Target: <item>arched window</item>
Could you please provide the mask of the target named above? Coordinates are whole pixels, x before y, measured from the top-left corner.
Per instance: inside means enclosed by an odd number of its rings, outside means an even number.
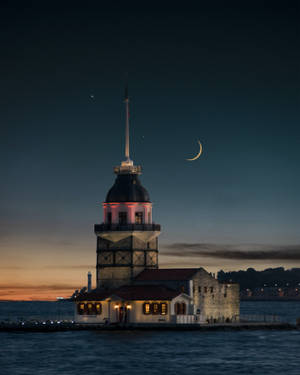
[[[175,314],[178,315],[185,315],[186,313],[186,305],[183,301],[182,303],[178,302],[175,305]]]
[[[143,304],[143,313],[147,315],[149,315],[151,312],[151,307],[150,309],[151,304],[147,302]]]

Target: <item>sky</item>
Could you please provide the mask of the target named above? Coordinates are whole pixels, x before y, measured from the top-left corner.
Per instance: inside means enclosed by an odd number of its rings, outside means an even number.
[[[95,285],[96,238],[93,232],[93,224],[102,222],[102,203],[115,178],[112,168],[124,160],[125,116],[123,98],[127,72],[129,81],[131,158],[144,169],[140,180],[149,192],[153,207],[154,221],[162,225],[159,262],[161,267],[203,267],[210,271],[276,267],[300,267],[300,190],[299,67],[300,63],[299,34],[299,3],[270,1],[236,2],[214,1],[200,5],[136,5],[118,2],[105,6],[100,2],[14,2],[2,1],[0,7],[0,101],[0,172],[0,299],[49,299],[70,294],[85,285],[87,271],[92,270]],[[187,162],[199,151],[198,140],[203,144],[203,153],[197,161]]]

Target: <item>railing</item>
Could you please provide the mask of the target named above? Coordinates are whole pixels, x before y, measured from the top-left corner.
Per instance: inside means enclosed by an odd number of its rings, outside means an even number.
[[[158,224],[95,224],[94,229],[97,234],[97,232],[112,231],[160,231],[162,227]]]
[[[181,324],[193,324],[197,323],[196,318],[195,320],[195,315],[172,315],[171,319],[172,321],[172,323]]]

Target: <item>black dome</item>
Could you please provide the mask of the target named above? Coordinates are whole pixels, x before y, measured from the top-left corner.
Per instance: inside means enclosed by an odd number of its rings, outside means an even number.
[[[147,191],[141,184],[137,174],[119,174],[116,179],[114,184],[107,194],[106,198],[106,202],[150,202],[150,198]]]

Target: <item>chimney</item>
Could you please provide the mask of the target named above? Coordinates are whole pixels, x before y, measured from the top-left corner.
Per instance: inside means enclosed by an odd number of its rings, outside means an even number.
[[[87,291],[90,292],[92,288],[92,275],[90,271],[89,271],[87,275],[88,283],[87,287]]]

